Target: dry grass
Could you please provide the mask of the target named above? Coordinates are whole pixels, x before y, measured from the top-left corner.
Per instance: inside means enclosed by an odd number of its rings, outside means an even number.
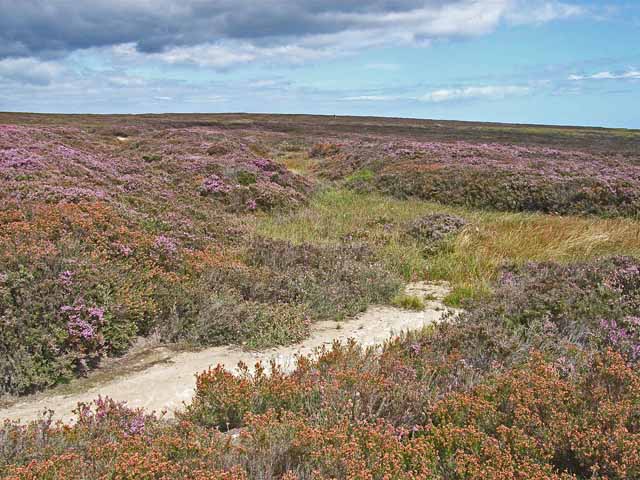
[[[399,200],[375,194],[358,194],[344,190],[327,190],[318,194],[307,207],[287,215],[262,217],[257,226],[259,233],[270,237],[289,240],[295,243],[335,244],[345,239],[366,242],[371,245],[389,268],[402,274],[405,279],[436,279],[450,281],[455,289],[448,300],[453,305],[468,297],[476,297],[487,293],[501,266],[506,263],[521,263],[529,261],[546,261],[571,262],[602,256],[623,254],[640,257],[640,221],[629,219],[607,219],[591,217],[563,217],[539,214],[490,212],[457,208],[413,200]],[[436,254],[426,257],[417,243],[403,234],[404,226],[419,216],[436,212],[450,213],[464,217],[470,223],[457,238]]]
[[[305,150],[300,152],[288,152],[278,158],[279,163],[283,164],[288,170],[294,173],[306,176],[310,174],[313,168],[315,161],[309,157]]]
[[[452,282],[458,291],[454,296],[477,295],[487,291],[501,266],[506,263],[523,263],[529,261],[544,261],[573,262],[601,256],[622,254],[640,256],[640,222],[629,219],[610,219],[575,217],[564,217],[536,214],[522,214],[469,212],[465,215],[472,223],[456,239],[449,250],[435,256],[430,265],[430,275],[434,278],[445,279]]]

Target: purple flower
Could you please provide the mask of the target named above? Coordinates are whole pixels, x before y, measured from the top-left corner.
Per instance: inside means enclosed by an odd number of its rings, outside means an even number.
[[[79,315],[71,315],[67,323],[67,328],[70,335],[72,336],[81,338],[85,340],[89,340],[95,337],[95,330],[93,326]]]
[[[143,413],[139,413],[129,422],[127,434],[132,435],[136,435],[144,432],[145,425],[145,419]]]
[[[89,315],[96,320],[101,323],[104,319],[104,314],[105,312],[103,308],[99,307],[90,307],[88,310]]]
[[[177,251],[177,245],[175,241],[171,238],[164,235],[161,235],[155,238],[154,247],[168,255],[174,255]]]
[[[227,184],[217,175],[212,175],[204,181],[202,188],[203,193],[208,194],[224,194],[230,192],[233,188]]]
[[[253,164],[261,170],[266,171],[273,170],[277,168],[277,166],[270,160],[266,158],[258,158],[253,161]]]
[[[255,210],[256,210],[257,206],[256,200],[252,199],[248,201],[246,205],[247,209],[252,211]]]
[[[64,271],[59,274],[59,279],[61,284],[66,287],[70,287],[73,283],[73,281],[74,273],[68,270]]]
[[[128,257],[133,253],[133,249],[130,247],[126,245],[119,242],[116,242],[112,244],[113,248],[124,257]]]

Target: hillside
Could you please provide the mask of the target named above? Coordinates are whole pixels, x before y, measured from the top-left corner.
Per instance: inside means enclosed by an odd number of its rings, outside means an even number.
[[[10,479],[347,478],[628,479],[640,475],[640,131],[356,117],[236,114],[212,115],[69,116],[0,113],[0,407],[79,389],[88,380],[98,385],[106,367],[117,375],[141,353],[161,347],[184,352],[229,345],[246,352],[294,345],[306,339],[322,321],[346,324],[375,304],[422,311],[430,300],[402,291],[408,282],[437,282],[451,287],[443,302],[462,311],[417,331],[406,332],[378,347],[364,348],[355,342],[337,343],[314,356],[300,358],[290,371],[274,365],[240,367],[233,373],[214,367],[198,375],[195,397],[173,418],[103,398],[78,407],[74,424],[54,422],[49,412],[34,422],[6,421],[0,431],[0,475]]]

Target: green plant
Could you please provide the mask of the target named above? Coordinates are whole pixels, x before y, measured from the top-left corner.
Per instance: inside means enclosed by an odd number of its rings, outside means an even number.
[[[416,296],[412,295],[401,294],[396,296],[392,299],[391,304],[403,309],[419,311],[424,310],[425,305],[422,299]]]
[[[239,184],[246,186],[251,185],[256,183],[257,179],[257,175],[254,173],[242,170],[236,173],[236,177]]]

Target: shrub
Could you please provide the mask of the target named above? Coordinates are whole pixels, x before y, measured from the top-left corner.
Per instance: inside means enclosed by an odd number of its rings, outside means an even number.
[[[622,155],[610,155],[538,147],[492,144],[396,141],[392,142],[351,140],[342,143],[339,152],[318,146],[309,153],[326,159],[319,165],[325,175],[332,179],[347,179],[361,171],[373,171],[375,176],[371,184],[380,191],[402,198],[409,196],[453,205],[509,211],[534,211],[565,214],[594,214],[608,216],[637,216],[640,209],[640,167]],[[352,186],[359,189],[363,186],[361,182],[355,182]]]
[[[213,156],[220,156],[225,155],[231,153],[231,150],[228,145],[223,144],[225,143],[217,142],[219,143],[214,143],[208,147],[206,151],[208,155]]]
[[[327,157],[335,155],[339,153],[340,147],[334,143],[330,143],[318,143],[312,146],[309,152],[309,156],[312,158],[321,157]]]
[[[444,242],[450,239],[464,227],[467,223],[464,219],[450,214],[437,213],[418,218],[412,222],[406,230],[406,234],[419,242],[425,254],[431,254],[441,248]]]
[[[0,431],[0,474],[18,478],[48,474],[53,478],[78,478],[80,472],[99,476],[148,475],[160,468],[165,478],[197,477],[200,472],[214,472],[212,478],[265,478],[328,478],[369,477],[459,479],[469,478],[516,479],[534,478],[562,480],[596,478],[625,479],[640,476],[640,425],[637,413],[640,408],[640,373],[626,349],[617,352],[597,339],[600,328],[608,339],[611,323],[604,326],[596,318],[623,318],[627,329],[636,324],[627,313],[638,308],[638,262],[626,257],[574,265],[532,264],[507,270],[497,287],[495,297],[467,305],[468,312],[453,323],[443,322],[388,343],[383,349],[365,349],[353,342],[323,350],[317,358],[300,358],[294,371],[288,374],[276,366],[257,365],[253,371],[244,365],[235,376],[218,366],[198,376],[196,397],[176,422],[165,422],[109,401],[78,409],[79,421],[70,426],[52,425],[46,420],[23,427],[7,421]],[[217,431],[242,428],[234,439]],[[297,265],[300,257],[281,259],[283,265]]]
[[[142,156],[143,161],[147,163],[154,163],[158,162],[162,160],[162,156],[158,154],[147,154]]]
[[[255,184],[257,180],[257,177],[255,173],[244,171],[239,171],[236,175],[237,180],[240,185],[248,186],[249,185]]]

